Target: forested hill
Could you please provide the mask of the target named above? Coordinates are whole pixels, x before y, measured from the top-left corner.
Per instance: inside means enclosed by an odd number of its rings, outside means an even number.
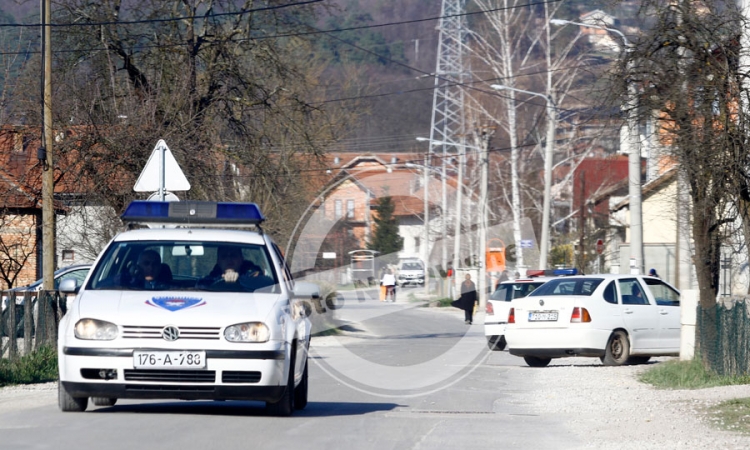
[[[321,4],[321,15],[316,25],[319,30],[346,30],[322,32],[316,40],[315,57],[327,63],[328,68],[321,82],[322,95],[329,104],[335,104],[350,108],[352,121],[340,144],[330,150],[337,151],[371,152],[416,150],[422,148],[413,137],[429,135],[435,80],[429,75],[435,72],[438,43],[437,20],[441,12],[441,0],[327,0]],[[38,20],[39,1],[7,0],[0,5],[0,23],[31,22]],[[618,14],[617,10],[607,6],[608,0],[565,0],[557,16],[573,19],[595,8]],[[482,19],[474,2],[467,0],[467,23],[469,27],[478,26]],[[4,48],[13,49],[8,40],[19,39],[10,28],[6,28]],[[29,40],[38,36],[37,29],[25,29]],[[621,14],[625,5],[635,6],[636,2],[621,2],[618,8]],[[539,2],[519,0],[519,6]],[[505,2],[497,2],[499,7]]]

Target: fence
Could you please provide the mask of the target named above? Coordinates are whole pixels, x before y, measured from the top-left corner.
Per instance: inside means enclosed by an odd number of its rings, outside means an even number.
[[[720,301],[714,307],[704,310],[698,306],[697,323],[697,338],[700,351],[708,361],[711,370],[721,375],[736,376],[750,374],[750,318],[747,304],[750,298],[739,297],[728,300]]]
[[[21,355],[27,354],[43,346],[56,346],[58,322],[67,310],[66,298],[55,291],[24,292],[8,291],[2,291],[2,300],[0,316],[0,358],[7,358],[14,359]]]

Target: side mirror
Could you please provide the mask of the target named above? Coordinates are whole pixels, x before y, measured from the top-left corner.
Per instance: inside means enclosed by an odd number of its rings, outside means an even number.
[[[63,294],[77,294],[80,288],[77,284],[75,279],[70,278],[62,281],[59,286],[58,291]]]
[[[294,289],[294,296],[298,298],[311,298],[316,299],[320,298],[320,289],[318,285],[314,283],[306,282],[296,282]]]

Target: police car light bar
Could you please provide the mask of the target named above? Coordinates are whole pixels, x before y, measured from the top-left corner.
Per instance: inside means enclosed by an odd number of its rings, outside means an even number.
[[[258,206],[253,203],[216,202],[198,201],[166,202],[137,200],[130,203],[121,217],[125,223],[163,223],[213,225],[256,226],[261,224],[265,219]]]
[[[528,277],[551,276],[562,276],[577,275],[579,271],[575,268],[571,268],[569,269],[559,269],[537,270],[527,270],[526,274]]]

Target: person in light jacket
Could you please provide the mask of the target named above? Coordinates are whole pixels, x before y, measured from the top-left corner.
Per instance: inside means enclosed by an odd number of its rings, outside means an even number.
[[[391,269],[387,269],[383,276],[381,280],[381,284],[386,287],[386,302],[390,296],[392,302],[396,302],[396,278]]]

